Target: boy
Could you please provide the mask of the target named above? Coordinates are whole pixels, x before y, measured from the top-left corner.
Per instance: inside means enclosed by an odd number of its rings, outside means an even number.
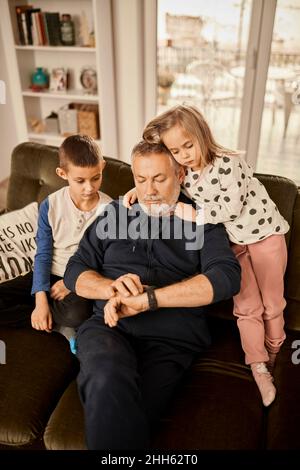
[[[102,173],[105,166],[105,162],[97,145],[92,138],[84,135],[72,135],[64,140],[59,150],[59,166],[56,170],[57,175],[68,182],[67,186],[51,194],[41,203],[39,211],[38,227],[36,239],[37,247],[34,264],[33,281],[31,293],[35,295],[35,308],[31,315],[31,323],[33,328],[50,332],[53,327],[53,319],[55,324],[67,327],[76,328],[92,314],[92,302],[72,293],[66,288],[62,279],[68,260],[75,252],[86,228],[93,222],[111,200],[109,196],[99,191],[102,179]]]

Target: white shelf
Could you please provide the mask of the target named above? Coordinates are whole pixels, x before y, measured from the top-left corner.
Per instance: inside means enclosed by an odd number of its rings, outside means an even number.
[[[32,97],[39,98],[52,99],[77,100],[87,102],[95,102],[97,103],[99,99],[99,95],[87,94],[83,94],[81,90],[69,90],[65,92],[52,92],[50,91],[36,92],[30,89],[22,91],[22,95],[26,97]]]
[[[0,0],[0,40],[5,43],[4,54],[8,74],[7,79],[11,87],[11,108],[15,119],[18,142],[33,140],[46,144],[59,145],[63,140],[63,136],[52,134],[37,134],[32,131],[29,123],[33,119],[41,121],[52,112],[57,112],[63,105],[71,103],[96,104],[99,112],[99,125],[98,134],[101,138],[101,145],[103,153],[107,155],[118,156],[118,139],[116,109],[116,95],[112,22],[112,0]],[[71,14],[72,18],[79,18],[83,11],[87,19],[87,34],[94,30],[95,47],[87,47],[79,46],[81,32],[79,28],[79,24],[75,24],[76,46],[26,45],[18,44],[19,39],[16,6],[30,4],[41,9],[45,12],[48,11]],[[29,88],[30,78],[38,66],[50,72],[56,68],[64,68],[68,70],[70,90],[59,92],[49,90],[36,92]],[[81,84],[80,78],[83,68],[92,68],[96,70],[98,91],[96,95],[86,94]]]
[[[31,45],[29,46],[15,45],[16,50],[33,51],[39,51],[60,52],[88,52],[88,53],[97,51],[96,50],[96,48],[92,47],[69,46],[37,46]]]
[[[28,133],[28,137],[30,140],[39,141],[46,141],[47,143],[51,142],[60,145],[66,137],[57,134],[45,133],[38,133],[30,132],[32,133]],[[99,145],[101,145],[101,140],[95,140],[95,142]]]

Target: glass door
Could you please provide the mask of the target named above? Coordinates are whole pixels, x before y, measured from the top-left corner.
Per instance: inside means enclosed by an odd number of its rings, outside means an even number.
[[[246,63],[251,18],[252,0],[188,0],[184,2],[180,0],[157,0],[157,114],[172,106],[183,102],[196,105],[202,112],[208,121],[217,140],[223,145],[233,148],[237,148],[239,139],[239,132],[244,84],[244,74]]]
[[[264,97],[264,104],[257,163],[257,172],[282,175],[292,179],[300,185],[300,27],[300,0],[278,0],[276,9],[267,79]]]

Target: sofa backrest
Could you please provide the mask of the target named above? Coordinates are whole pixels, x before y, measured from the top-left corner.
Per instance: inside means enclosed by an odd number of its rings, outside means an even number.
[[[50,193],[62,187],[65,183],[56,175],[55,170],[58,165],[58,148],[35,143],[26,142],[19,145],[15,148],[12,155],[11,173],[8,192],[7,209],[13,210],[23,207],[33,201],[40,202]],[[286,318],[286,323],[289,328],[300,330],[300,205],[300,194],[296,185],[289,179],[277,176],[257,174],[258,179],[264,184],[270,196],[277,205],[279,210],[288,222],[291,228],[286,238],[289,254],[289,258],[286,276],[286,297],[287,301]],[[122,195],[134,185],[131,169],[129,164],[105,156],[107,164],[103,174],[103,181],[101,190],[114,198]]]
[[[59,166],[58,152],[58,148],[30,142],[19,144],[13,151],[11,165],[11,174],[9,182],[7,201],[7,206],[8,210],[13,210],[21,208],[33,201],[41,202],[46,196],[62,187],[67,183],[57,176],[55,170]],[[112,158],[104,157],[107,163],[103,175],[103,179],[101,190],[109,195],[114,199],[123,194],[134,186],[133,178],[130,165]]]

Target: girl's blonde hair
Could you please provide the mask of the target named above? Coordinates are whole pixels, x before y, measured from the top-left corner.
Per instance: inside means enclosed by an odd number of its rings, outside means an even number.
[[[217,157],[223,155],[231,155],[229,156],[240,154],[240,152],[223,147],[216,142],[208,125],[205,119],[198,109],[189,105],[177,105],[151,120],[145,128],[143,132],[143,139],[150,143],[157,143],[162,141],[162,135],[176,125],[180,125],[187,133],[196,138],[199,144],[202,158],[206,164],[212,164]]]

